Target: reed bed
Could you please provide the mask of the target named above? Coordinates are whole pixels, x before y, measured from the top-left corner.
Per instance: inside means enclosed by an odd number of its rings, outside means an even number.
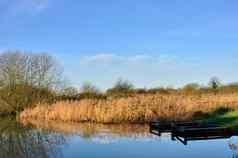
[[[138,95],[130,97],[124,98],[115,98],[103,100],[97,99],[87,99],[79,101],[65,101],[57,102],[52,105],[37,105],[35,108],[27,109],[20,113],[19,117],[21,120],[31,118],[41,120],[55,120],[69,122],[84,122],[107,123],[146,123],[154,119],[158,118],[168,120],[186,120],[193,119],[195,113],[208,113],[213,111],[221,107],[231,108],[234,109],[238,109],[238,95],[234,94],[218,95],[187,95],[189,96],[181,95],[167,95],[151,94],[149,95]]]

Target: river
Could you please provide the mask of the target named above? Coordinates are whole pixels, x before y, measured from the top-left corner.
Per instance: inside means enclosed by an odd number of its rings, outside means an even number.
[[[160,137],[157,136],[150,133],[147,125],[130,125],[126,124],[122,125],[103,125],[99,124],[77,123],[47,122],[30,120],[19,123],[13,119],[6,118],[0,120],[0,158],[81,158],[95,158],[93,157],[102,158],[171,158],[212,158],[231,158],[238,157],[238,137],[232,137],[227,139],[192,141],[185,145],[178,141],[172,141],[170,134],[164,134]]]

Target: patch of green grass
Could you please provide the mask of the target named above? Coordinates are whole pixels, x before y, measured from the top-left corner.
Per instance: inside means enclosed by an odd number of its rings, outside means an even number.
[[[205,121],[208,122],[212,122],[220,125],[226,127],[237,128],[238,130],[238,110],[230,110],[232,111],[228,111],[221,114],[222,113],[218,113],[214,112],[208,114],[207,118],[205,118]]]

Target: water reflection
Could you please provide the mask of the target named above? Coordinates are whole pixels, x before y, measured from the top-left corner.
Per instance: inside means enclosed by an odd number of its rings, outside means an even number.
[[[134,140],[139,140],[143,139],[143,141],[154,139],[159,139],[155,136],[151,135],[148,131],[149,131],[149,127],[147,125],[133,124],[119,124],[115,125],[109,124],[103,124],[81,123],[68,123],[52,121],[42,121],[32,120],[27,119],[29,120],[21,120],[21,123],[28,126],[30,125],[36,127],[34,128],[50,130],[61,133],[65,135],[77,135],[84,139],[103,144],[112,143],[114,143],[118,141],[123,137],[124,138],[128,138]]]
[[[231,149],[233,153],[233,157],[231,158],[238,158],[238,138],[237,137],[233,137],[229,140],[228,145],[230,149]]]
[[[171,140],[174,141],[178,140],[179,141],[185,145],[188,145],[189,140],[190,141],[202,141],[209,140],[228,139],[232,137],[232,136],[236,136],[238,135],[237,130],[227,127],[223,127],[215,124],[199,122],[171,122],[167,123],[155,122],[151,122],[150,125],[150,131],[151,133],[160,137],[162,133],[170,133],[171,135]]]
[[[0,158],[41,158],[62,157],[61,149],[63,145],[64,145],[66,141],[64,137],[62,135],[55,133],[39,130],[35,130],[29,126],[25,127],[24,127],[18,123],[13,119],[7,118],[0,120]]]
[[[14,120],[6,119],[0,121],[0,158],[56,158],[63,157],[67,158],[76,157],[82,157],[86,158],[97,157],[109,158],[113,157],[118,158],[128,158],[135,157],[139,158],[162,157],[166,157],[170,158],[175,157],[179,158],[190,157],[200,158],[201,157],[208,158],[213,157],[220,158],[229,157],[238,158],[238,141],[237,137],[233,137],[229,141],[224,139],[216,140],[193,142],[190,143],[186,146],[176,141],[171,141],[171,134],[166,133],[159,137],[149,133],[149,126],[143,125],[106,125],[98,124],[78,123],[48,122],[33,120],[21,121],[21,125]]]

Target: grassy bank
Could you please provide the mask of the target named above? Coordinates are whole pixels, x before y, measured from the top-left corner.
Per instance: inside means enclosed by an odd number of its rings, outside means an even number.
[[[35,108],[27,109],[20,113],[19,118],[22,120],[31,118],[41,120],[55,120],[69,122],[85,122],[108,123],[145,123],[157,118],[165,120],[185,120],[198,119],[206,114],[211,113],[217,109],[221,108],[238,109],[238,95],[227,94],[219,95],[173,95],[151,95],[137,95],[132,97],[107,99],[103,100],[97,99],[86,99],[78,101],[65,101],[57,102],[52,105],[37,105]]]
[[[208,113],[204,113],[203,115],[203,119],[208,122],[211,122],[219,124],[222,126],[226,127],[230,127],[233,128],[238,129],[238,110],[227,108],[220,108],[212,112]]]

